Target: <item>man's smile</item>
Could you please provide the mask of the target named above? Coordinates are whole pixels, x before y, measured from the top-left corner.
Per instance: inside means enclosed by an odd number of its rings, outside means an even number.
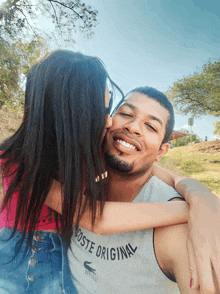
[[[114,140],[125,146],[134,150],[137,148],[135,146],[124,141],[119,139],[116,139]]]
[[[113,135],[113,144],[118,150],[123,152],[128,153],[139,151],[141,150],[141,146],[139,142],[136,139],[132,138],[126,134],[122,133],[117,133]]]

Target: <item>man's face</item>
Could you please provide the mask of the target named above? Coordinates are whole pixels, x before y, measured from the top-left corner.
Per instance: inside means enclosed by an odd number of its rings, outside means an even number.
[[[161,145],[165,134],[167,121],[169,117],[169,111],[155,100],[150,98],[146,95],[134,92],[129,94],[116,112],[113,118],[113,123],[107,132],[104,150],[106,161],[110,167],[121,172],[134,174],[145,174],[152,166],[155,161],[159,161],[162,156],[168,151],[169,147],[168,143]]]

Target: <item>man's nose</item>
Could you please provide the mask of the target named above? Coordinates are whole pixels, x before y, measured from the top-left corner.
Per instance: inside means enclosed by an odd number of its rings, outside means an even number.
[[[142,133],[140,124],[138,120],[133,120],[131,123],[131,121],[127,124],[124,126],[124,129],[132,134],[134,134],[140,136]]]

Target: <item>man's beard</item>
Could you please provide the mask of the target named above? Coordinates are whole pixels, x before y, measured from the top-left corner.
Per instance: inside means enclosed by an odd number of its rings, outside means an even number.
[[[105,152],[104,156],[105,156],[106,163],[107,163],[109,167],[113,169],[123,173],[127,173],[133,170],[134,165],[132,162],[131,164],[127,163],[124,161],[118,158],[114,155],[111,155],[106,152]]]

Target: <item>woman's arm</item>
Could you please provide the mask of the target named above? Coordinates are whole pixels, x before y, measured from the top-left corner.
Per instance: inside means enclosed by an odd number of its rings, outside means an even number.
[[[79,223],[80,226],[96,234],[104,235],[108,235],[145,229],[162,226],[172,225],[187,222],[188,218],[188,206],[186,202],[182,201],[176,201],[172,202],[145,203],[117,202],[106,202],[105,204],[103,213],[100,218],[97,212],[97,216],[94,227],[92,227],[91,220],[91,213],[89,209],[87,209]],[[47,197],[45,204],[57,212],[62,213],[61,194],[61,188],[59,182],[54,181]]]
[[[189,206],[189,216],[188,220],[189,234],[189,238],[191,238],[187,241],[193,245],[190,250],[188,246],[189,256],[194,254],[195,258],[190,260],[191,277],[194,281],[193,290],[198,289],[200,284],[200,288],[204,289],[208,286],[209,292],[216,293],[216,286],[213,281],[214,281],[213,277],[218,279],[218,285],[220,285],[220,250],[219,252],[220,244],[220,198],[215,195],[201,183],[191,178],[182,178],[160,167],[155,165],[152,173],[168,184],[174,187],[185,199]],[[195,253],[189,254],[193,247]]]
[[[176,186],[178,182],[184,179],[184,178],[173,173],[155,164],[153,166],[152,174],[159,178],[160,179],[167,184],[171,186],[176,189]],[[177,190],[177,192],[183,196],[185,196],[181,194],[182,190],[180,191]]]
[[[103,215],[95,221],[95,226],[92,230],[91,221],[91,216],[87,215],[87,217],[83,215],[80,225],[88,230],[93,231],[95,234],[106,235],[128,232],[156,227],[172,225],[182,223],[188,222],[188,203],[181,201],[176,201],[174,202],[142,203],[120,202],[106,202],[104,208]]]

